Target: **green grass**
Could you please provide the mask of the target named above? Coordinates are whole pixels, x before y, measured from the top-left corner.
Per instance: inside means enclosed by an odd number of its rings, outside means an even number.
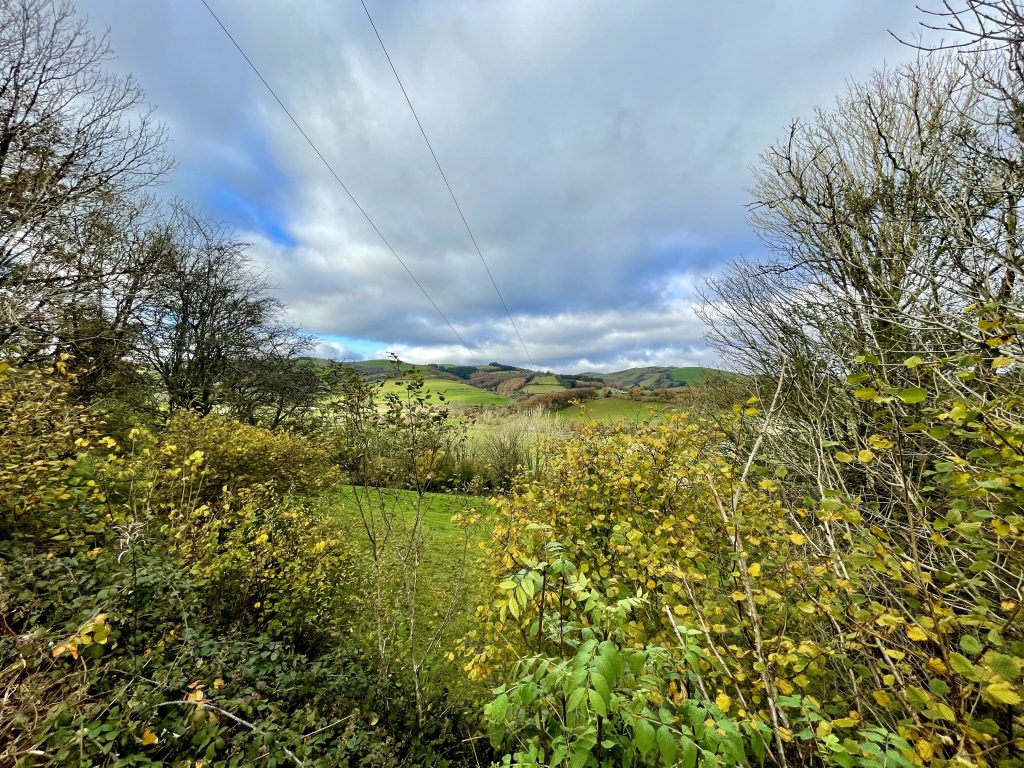
[[[557,377],[553,375],[541,375],[539,376],[534,376],[527,385],[523,387],[520,391],[530,395],[561,391],[567,389],[557,381]]]
[[[509,402],[508,397],[477,388],[467,383],[438,378],[428,378],[424,380],[425,389],[429,391],[431,401],[437,401],[437,395],[443,395],[446,402],[456,405],[479,406],[502,406]],[[404,386],[399,380],[390,380],[385,382],[379,390],[382,395],[395,392],[404,393]]]
[[[645,422],[663,413],[671,408],[668,404],[653,402],[642,402],[618,398],[602,398],[589,401],[581,405],[570,406],[557,412],[558,416],[570,419],[584,419],[607,423],[613,423],[620,420],[636,421]]]
[[[539,384],[539,385],[530,384],[523,387],[520,391],[527,394],[540,394],[561,391],[565,390],[565,387],[558,385]]]
[[[713,378],[719,377],[736,378],[737,374],[712,368],[692,367],[679,367],[672,369],[670,376],[673,381],[682,382],[686,382],[690,386],[697,386],[702,384]]]
[[[487,504],[483,498],[458,494],[428,493],[423,496],[421,523],[424,540],[417,595],[418,640],[428,640],[442,613],[448,608],[452,599],[454,581],[465,558],[465,591],[446,636],[449,646],[468,628],[473,609],[489,585],[477,572],[477,543],[487,534],[481,524],[465,531],[452,521],[452,515],[472,509],[484,511]],[[335,514],[339,524],[351,539],[353,547],[368,559],[370,555],[369,541],[360,516],[360,503],[379,516],[382,509],[392,516],[394,542],[406,541],[415,515],[416,494],[412,491],[384,488],[366,488],[359,486],[343,486],[323,496],[322,500]]]

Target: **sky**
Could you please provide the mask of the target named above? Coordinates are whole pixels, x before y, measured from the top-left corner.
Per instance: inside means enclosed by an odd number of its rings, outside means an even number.
[[[341,359],[376,358],[390,351],[411,362],[501,362],[563,372],[608,371],[643,365],[716,365],[719,361],[703,340],[706,329],[695,313],[702,282],[734,259],[764,254],[745,218],[752,170],[761,152],[784,135],[790,121],[832,104],[849,82],[913,56],[888,33],[914,34],[920,16],[911,0],[634,0],[365,0],[524,341],[521,346],[414,121],[359,0],[207,0],[467,345],[462,345],[311,149],[199,0],[77,0],[95,30],[109,29],[117,71],[134,74],[168,129],[177,168],[159,189],[234,227],[287,306],[290,320],[316,337],[318,355]]]

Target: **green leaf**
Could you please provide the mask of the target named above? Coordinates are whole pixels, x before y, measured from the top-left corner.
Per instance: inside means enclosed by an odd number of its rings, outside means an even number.
[[[663,725],[656,730],[656,739],[661,760],[663,766],[667,768],[671,768],[674,764],[677,751],[677,747],[671,730],[667,726]]]
[[[568,712],[576,711],[583,699],[587,694],[587,689],[583,688],[576,688],[570,695],[567,701],[566,707]]]
[[[491,703],[490,707],[489,716],[492,722],[500,723],[504,721],[507,712],[509,700],[506,694],[502,693]]]
[[[680,761],[681,768],[695,768],[698,754],[696,743],[689,738],[683,737],[682,744],[682,751]]]
[[[597,690],[588,689],[587,692],[591,708],[599,715],[603,717],[607,717],[607,707],[604,699]]]
[[[989,685],[985,689],[986,693],[996,702],[1012,706],[1022,703],[1022,697],[1014,688],[1012,684],[1004,681],[1000,681]]]
[[[928,391],[920,387],[911,387],[899,391],[898,395],[903,402],[910,404],[914,404],[922,402],[927,398]]]
[[[993,654],[990,659],[988,654],[986,654],[986,660],[991,669],[995,671],[998,675],[1008,682],[1015,682],[1020,673],[1021,668],[1021,664],[1020,660],[1005,654]]]
[[[532,577],[528,577],[522,581],[522,586],[524,591],[528,599],[533,599],[535,592],[535,585]]]
[[[924,359],[920,355],[915,355],[906,359],[903,363],[905,367],[910,368],[915,368],[919,366],[924,363]]]
[[[651,724],[646,720],[642,718],[638,718],[635,722],[633,728],[633,745],[640,751],[641,756],[645,756],[654,746],[656,737],[655,730]]]
[[[856,399],[864,401],[871,401],[879,395],[875,389],[868,387],[862,387],[854,390],[853,394]]]
[[[590,755],[590,751],[586,749],[577,749],[572,754],[569,761],[570,768],[582,768],[586,763]]]
[[[969,656],[973,657],[976,656],[981,652],[983,647],[980,641],[976,637],[969,635],[964,635],[959,642],[959,646],[962,651]]]
[[[597,671],[591,673],[591,687],[600,695],[606,706],[610,705],[610,688],[607,679]]]
[[[952,652],[949,657],[950,667],[958,674],[973,679],[976,675],[978,670],[974,666],[966,657],[958,653]]]

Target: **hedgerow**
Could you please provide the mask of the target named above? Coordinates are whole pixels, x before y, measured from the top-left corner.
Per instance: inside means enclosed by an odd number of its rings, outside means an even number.
[[[494,536],[484,557],[499,587],[479,610],[480,628],[466,640],[468,674],[504,684],[490,711],[496,742],[529,764],[616,765],[673,764],[680,753],[721,765],[772,760],[778,764],[875,765],[1014,765],[1024,743],[1021,676],[1024,665],[1024,609],[1020,590],[1024,564],[1024,439],[1019,388],[990,376],[977,401],[942,385],[945,377],[974,379],[977,361],[912,359],[907,363],[927,386],[889,387],[881,370],[864,360],[864,374],[851,375],[850,395],[871,417],[876,428],[856,446],[832,444],[823,458],[849,479],[817,494],[758,449],[757,433],[784,428],[776,411],[753,402],[719,423],[679,416],[655,426],[582,427],[536,481],[522,481],[513,496],[497,501]],[[594,675],[592,638],[610,659],[642,651],[663,666],[652,678]],[[718,733],[711,745],[690,712],[717,706],[707,722]],[[564,679],[540,698],[537,680],[567,665]],[[922,439],[933,444],[928,452],[900,453]],[[646,721],[658,727],[658,749],[653,749]],[[848,487],[873,487],[873,496],[849,494]],[[621,615],[613,631],[603,625],[607,615]]]

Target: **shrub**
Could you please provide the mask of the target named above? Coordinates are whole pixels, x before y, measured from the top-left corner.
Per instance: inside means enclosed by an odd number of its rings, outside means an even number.
[[[87,456],[89,450],[104,449],[117,453],[114,441],[101,437],[97,420],[71,398],[73,379],[66,374],[65,361],[59,361],[56,368],[11,367],[8,362],[0,360],[0,521],[0,541],[9,536],[27,538],[48,549],[68,551],[89,543],[104,526],[109,513],[103,494],[91,476],[92,468]],[[107,458],[100,452],[95,460],[103,463]]]
[[[545,455],[551,449],[547,446],[559,430],[558,425],[538,413],[520,413],[507,416],[499,421],[481,437],[477,446],[477,453],[484,467],[484,474],[491,488],[503,491],[511,489],[514,479],[522,472],[532,477],[539,471]]]
[[[1024,736],[1022,673],[1024,669],[1024,619],[1019,575],[1024,572],[1024,438],[1020,390],[1011,385],[1015,361],[1005,358],[996,377],[966,360],[907,361],[920,375],[920,386],[888,386],[884,370],[872,367],[852,377],[856,397],[866,404],[874,429],[853,446],[830,444],[820,459],[851,477],[853,487],[876,489],[873,496],[849,494],[840,484],[808,498],[786,469],[760,453],[760,436],[775,428],[772,408],[765,415],[754,401],[721,423],[673,418],[657,426],[582,427],[535,481],[522,480],[511,498],[497,500],[493,537],[485,556],[499,585],[491,600],[479,609],[480,635],[467,640],[469,674],[497,680],[507,676],[519,656],[565,657],[544,629],[554,617],[573,627],[596,627],[591,600],[613,603],[646,592],[647,600],[631,607],[617,642],[621,647],[674,646],[679,685],[663,693],[672,713],[692,699],[712,701],[742,729],[769,732],[768,747],[778,762],[853,765],[1013,765]],[[555,597],[546,583],[547,549],[557,541],[587,580],[587,598]],[[914,465],[912,451],[919,439],[935,443]],[[690,649],[680,638],[698,638],[703,653],[683,657]],[[581,758],[579,765],[598,765],[596,753]],[[758,760],[754,741],[747,739],[748,758]],[[970,384],[954,391],[947,381]]]
[[[171,417],[160,437],[160,448],[143,455],[145,461],[162,460],[169,465],[198,452],[202,457],[202,470],[194,476],[197,484],[192,490],[199,500],[211,501],[219,497],[223,489],[234,490],[256,486],[269,486],[280,494],[307,495],[322,489],[335,479],[326,450],[309,437],[282,429],[274,430],[242,423],[236,419],[213,414],[204,416],[191,412],[180,411]]]

